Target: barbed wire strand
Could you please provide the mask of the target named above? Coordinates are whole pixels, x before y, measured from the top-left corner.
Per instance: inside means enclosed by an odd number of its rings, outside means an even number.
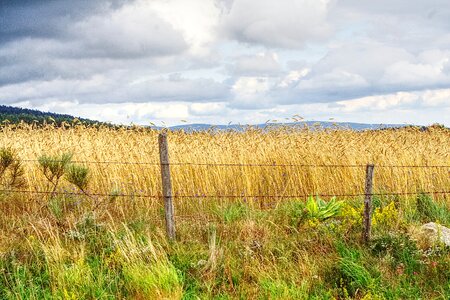
[[[111,161],[97,161],[79,160],[71,161],[71,163],[88,164],[109,164],[113,165],[117,164],[122,165],[145,165],[158,166],[162,165],[160,163],[144,162],[131,162]],[[24,159],[19,161],[22,161],[20,162],[33,163],[39,163],[39,160],[35,159]],[[62,162],[61,160],[49,160],[45,162],[51,162],[55,163]]]
[[[246,194],[238,195],[178,195],[176,194],[171,197],[176,198],[250,198],[305,198],[313,196],[324,197],[351,197],[366,196],[370,195],[375,196],[384,196],[407,195],[430,194],[450,194],[450,191],[422,191],[418,192],[399,192],[377,193],[369,193],[371,194],[364,193],[342,194],[324,194],[318,193],[286,195],[244,195]],[[116,194],[98,193],[89,193],[87,194],[79,192],[61,192],[57,191],[53,192],[49,191],[18,190],[8,190],[2,189],[0,192],[5,193],[39,194],[62,195],[96,196],[111,197],[128,197],[151,198],[161,198],[165,197],[161,195],[145,194],[130,194],[120,193]]]
[[[49,191],[27,190],[10,190],[2,189],[0,192],[7,193],[11,193],[34,194],[39,194],[62,195],[71,195],[88,196],[92,196],[115,197],[128,197],[151,198],[159,198],[162,196],[158,195],[138,194],[131,194],[119,193],[115,194],[109,193],[110,194],[104,193],[92,193],[72,192],[68,192],[54,191],[56,192]]]
[[[175,166],[207,166],[230,167],[289,167],[334,168],[361,168],[366,167],[366,164],[274,164],[267,164],[247,163],[249,164],[241,163],[204,163],[182,162],[175,162],[167,164],[163,164],[151,162],[133,162],[111,161],[95,161],[79,160],[77,161],[72,161],[72,163],[87,164],[95,164],[128,165],[139,165],[160,166],[164,165]],[[381,164],[379,165],[375,164],[375,167],[382,168],[450,168],[450,165],[389,165]],[[39,162],[39,160],[35,159],[25,159],[21,162]],[[52,160],[51,162],[62,162],[59,160]]]

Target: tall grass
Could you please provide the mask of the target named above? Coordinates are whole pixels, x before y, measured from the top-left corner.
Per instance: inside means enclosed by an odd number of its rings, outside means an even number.
[[[395,130],[365,131],[359,132],[351,130],[319,130],[280,128],[267,131],[260,129],[250,129],[244,132],[222,132],[208,131],[189,133],[178,131],[169,133],[170,162],[253,164],[352,165],[371,163],[378,165],[450,165],[450,130],[438,127],[431,127],[426,131],[410,128]],[[21,159],[34,159],[43,155],[59,155],[63,153],[74,153],[73,159],[78,161],[135,162],[152,163],[156,165],[110,164],[89,164],[92,181],[91,189],[100,192],[109,192],[113,189],[128,193],[158,194],[161,190],[159,177],[157,131],[141,129],[123,129],[72,127],[66,129],[50,127],[35,129],[24,126],[20,128],[3,127],[0,133],[0,145],[16,149]],[[324,193],[329,194],[354,194],[363,192],[365,167],[309,167],[287,166],[282,167],[262,166],[207,166],[173,165],[172,174],[175,193],[187,195],[287,195]],[[375,191],[380,192],[413,192],[442,190],[449,189],[448,168],[388,168],[375,166]],[[28,186],[45,188],[46,181],[37,163],[29,161],[26,165]]]
[[[0,192],[0,299],[274,299],[408,299],[420,297],[424,299],[447,299],[450,295],[450,254],[438,244],[431,249],[418,249],[408,229],[430,221],[445,222],[450,213],[447,195],[434,196],[376,197],[374,240],[369,248],[360,243],[362,198],[338,197],[339,209],[333,209],[330,217],[323,218],[301,199],[251,199],[245,195],[346,194],[362,193],[365,168],[343,168],[220,166],[172,165],[172,172],[175,194],[193,195],[193,198],[175,198],[177,240],[171,243],[165,238],[162,200],[129,196],[97,197],[94,193],[161,195],[157,131],[137,128],[129,129],[90,128],[77,126],[63,129],[50,127],[35,129],[25,126],[6,127],[0,131],[0,146],[16,150],[18,158],[35,160],[39,157],[58,157],[71,152],[74,161],[137,162],[154,163],[155,165],[125,164],[76,164],[66,169],[57,186],[58,191],[83,191],[82,195],[52,195],[53,188],[38,162],[23,161],[25,184],[29,190],[49,191],[49,195]],[[169,149],[171,162],[254,164],[329,164],[350,165],[372,163],[376,165],[450,165],[450,131],[432,126],[426,132],[411,128],[379,131],[319,130],[280,128],[267,131],[252,129],[242,132],[169,132]],[[375,166],[375,192],[416,192],[450,189],[449,168],[383,168]],[[239,199],[198,198],[194,195],[243,195]],[[316,209],[325,209],[330,199],[324,199]]]

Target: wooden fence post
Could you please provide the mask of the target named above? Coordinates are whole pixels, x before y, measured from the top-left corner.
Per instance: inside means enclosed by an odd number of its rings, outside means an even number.
[[[166,133],[160,133],[158,139],[159,144],[160,160],[161,173],[162,183],[162,189],[164,201],[165,211],[165,216],[166,228],[167,234],[170,240],[175,240],[176,236],[174,217],[174,211],[171,178],[169,161],[168,146],[167,137]]]
[[[365,191],[364,209],[363,222],[363,233],[362,238],[364,243],[367,244],[371,237],[371,224],[372,202],[372,196],[373,182],[374,164],[367,164],[366,168]]]

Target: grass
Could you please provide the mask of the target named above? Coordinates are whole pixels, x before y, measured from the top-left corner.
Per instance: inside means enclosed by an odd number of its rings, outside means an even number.
[[[422,250],[414,239],[414,235],[404,228],[419,226],[419,222],[406,222],[402,207],[398,207],[398,216],[405,224],[390,223],[389,227],[375,228],[374,237],[368,247],[360,242],[360,225],[353,222],[356,216],[347,213],[352,208],[359,211],[362,201],[347,201],[340,213],[324,220],[310,218],[303,201],[297,200],[278,204],[273,210],[262,211],[257,207],[242,208],[242,203],[217,204],[213,208],[202,211],[209,219],[177,219],[178,238],[170,243],[165,236],[162,219],[155,219],[152,214],[147,215],[142,206],[139,214],[133,211],[131,202],[110,206],[92,213],[88,207],[64,213],[61,219],[52,219],[45,209],[38,211],[25,207],[14,216],[8,215],[7,220],[18,222],[10,227],[16,231],[8,235],[11,240],[8,246],[3,248],[0,258],[0,299],[7,299],[221,299],[417,299],[447,299],[450,295],[450,250],[437,245]],[[389,217],[385,222],[393,222]]]
[[[198,166],[192,165],[172,166],[172,174],[174,193],[186,195],[284,195],[349,194],[362,193],[364,188],[365,164],[375,163],[375,188],[377,192],[417,192],[449,189],[447,168],[386,168],[379,165],[450,165],[449,151],[450,130],[438,127],[430,127],[427,131],[411,128],[395,130],[366,131],[358,132],[351,130],[315,130],[288,128],[278,128],[267,131],[260,129],[250,129],[244,132],[202,132],[186,133],[182,131],[168,133],[170,160],[174,163],[185,163],[282,164],[318,165],[325,164],[351,165],[362,164],[361,168],[347,167],[334,168],[288,167],[250,167]],[[51,126],[35,129],[24,125],[20,127],[2,127],[0,131],[0,146],[13,148],[22,160],[55,157],[65,157],[71,152],[74,161],[127,162],[143,162],[151,165],[133,164],[82,164],[88,167],[92,183],[87,192],[110,193],[114,190],[129,194],[159,194],[161,190],[157,137],[158,131],[137,128],[131,129],[92,128],[79,126],[57,129]],[[50,189],[39,162],[23,162],[28,186],[43,189]],[[70,183],[64,180],[60,184],[60,189],[72,187]],[[57,168],[60,164],[48,166]]]
[[[177,240],[169,243],[164,232],[163,204],[160,199],[118,196],[122,193],[160,193],[159,169],[149,165],[76,164],[58,178],[57,191],[84,191],[79,195],[51,194],[54,188],[37,162],[22,162],[26,188],[50,191],[46,195],[5,192],[0,193],[0,235],[0,299],[419,299],[450,299],[450,250],[438,244],[426,245],[415,232],[422,223],[435,222],[449,226],[450,214],[448,196],[419,194],[421,190],[449,190],[448,170],[444,168],[406,169],[375,168],[375,192],[399,191],[418,192],[417,196],[378,196],[374,198],[373,237],[369,245],[361,243],[363,198],[359,197],[327,199],[251,199],[245,194],[335,194],[360,192],[363,185],[364,168],[313,169],[309,168],[172,166],[175,194],[244,194],[240,199],[210,198],[178,198],[175,203]],[[386,165],[446,165],[450,164],[449,133],[443,128],[432,128],[423,132],[411,128],[395,131],[356,132],[344,131],[273,130],[266,133],[256,130],[239,133],[169,133],[171,161],[188,162],[334,164],[364,164],[368,161]],[[42,155],[57,156],[72,152],[74,160],[158,162],[156,132],[138,129],[120,130],[78,127],[64,129],[46,128],[36,129],[3,127],[0,137],[1,145],[15,149],[18,159],[34,159]],[[107,192],[117,195],[105,198],[94,196],[95,192]],[[46,175],[56,181],[51,172]]]

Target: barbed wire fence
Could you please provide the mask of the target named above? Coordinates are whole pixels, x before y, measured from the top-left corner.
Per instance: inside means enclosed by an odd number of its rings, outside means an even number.
[[[158,167],[162,165],[179,166],[191,166],[232,167],[299,167],[322,168],[335,168],[339,167],[352,168],[357,168],[366,167],[368,164],[279,164],[275,163],[271,164],[265,163],[266,164],[244,163],[207,163],[185,162],[156,163],[152,162],[141,162],[119,161],[99,161],[77,160],[73,160],[72,163],[89,164],[126,165],[146,165]],[[450,169],[450,165],[396,165],[376,164],[377,168],[439,168]],[[39,159],[21,159],[21,162],[39,163]],[[59,160],[47,160],[50,162],[62,162]]]
[[[174,199],[210,198],[211,199],[306,199],[312,195],[319,197],[364,197],[363,230],[362,237],[363,241],[367,243],[370,239],[371,231],[371,214],[373,209],[372,200],[373,196],[397,196],[418,195],[420,192],[397,192],[375,193],[373,191],[374,168],[393,169],[444,169],[448,169],[449,181],[450,183],[450,165],[421,165],[381,164],[377,165],[369,164],[301,164],[253,163],[209,163],[187,162],[169,162],[169,150],[167,136],[165,133],[161,133],[158,138],[159,152],[160,158],[159,162],[117,161],[101,161],[79,160],[70,161],[73,163],[99,165],[142,165],[160,168],[161,175],[162,191],[158,194],[136,193],[107,193],[91,192],[88,196],[95,197],[122,197],[147,198],[156,200],[163,199],[165,224],[167,236],[172,240],[176,238],[176,233],[175,218],[182,219],[197,218],[199,215],[189,215],[175,214],[174,203]],[[179,194],[173,192],[171,176],[171,167],[179,167],[177,166],[208,167],[258,167],[281,168],[353,168],[360,169],[365,168],[364,193],[320,193],[298,194],[281,194],[279,195],[267,194]],[[49,191],[18,189],[14,190],[6,189],[0,189],[0,193],[11,193],[45,195],[59,195],[84,196],[87,194],[82,192],[58,191]],[[450,189],[448,190],[431,190],[421,191],[420,194],[437,195],[450,195]],[[39,159],[22,159],[21,162],[26,163],[39,163]],[[62,161],[54,160],[50,162],[60,162]]]

